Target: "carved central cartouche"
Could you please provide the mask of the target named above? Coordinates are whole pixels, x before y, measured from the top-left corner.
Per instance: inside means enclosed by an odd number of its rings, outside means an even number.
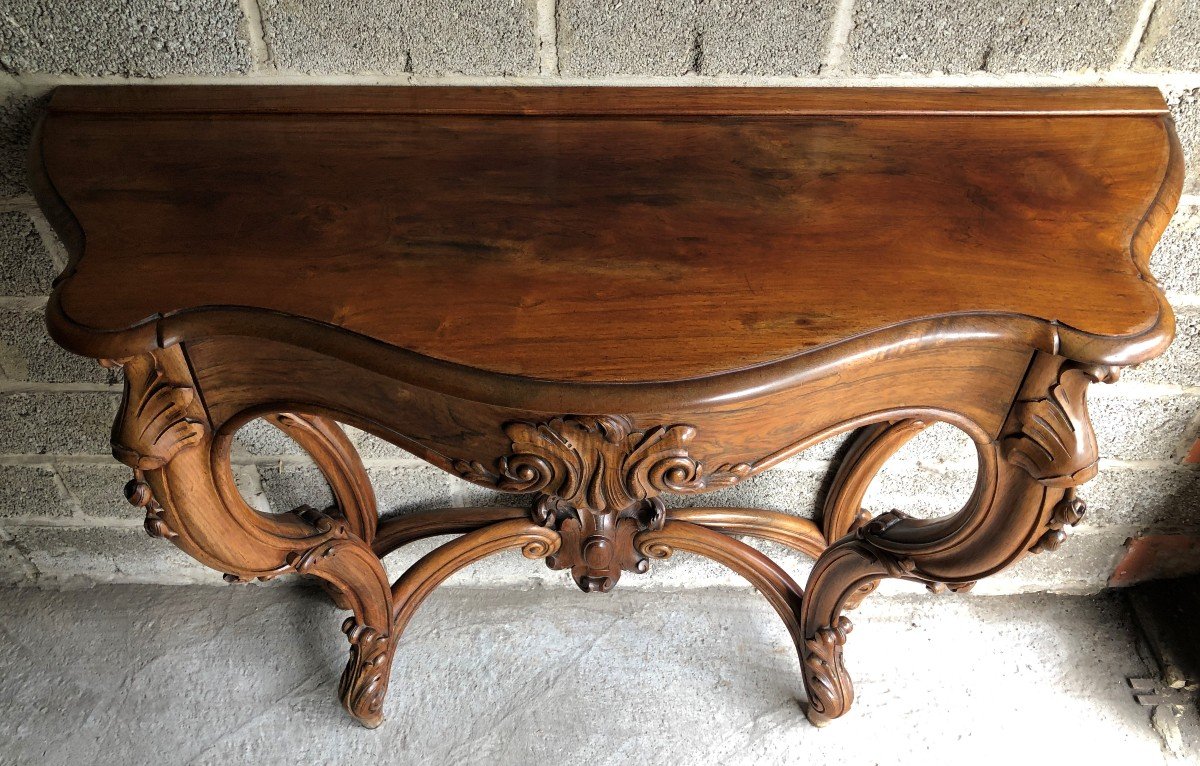
[[[455,461],[454,467],[463,478],[505,492],[542,492],[532,512],[535,521],[559,531],[563,541],[558,553],[547,560],[552,569],[568,568],[584,591],[609,591],[623,571],[646,572],[647,561],[633,546],[633,536],[640,531],[661,527],[665,511],[657,496],[665,492],[692,494],[735,484],[750,474],[749,464],[723,464],[711,473],[688,453],[697,430],[688,424],[657,425],[643,431],[635,428],[631,419],[623,416],[563,416],[542,423],[512,422],[503,427],[511,442],[510,453],[496,460],[494,472],[478,462]]]
[[[561,499],[547,495],[540,495],[531,512],[535,521],[558,532],[561,540],[558,552],[546,558],[547,564],[551,569],[570,569],[574,580],[584,592],[608,592],[613,588],[623,571],[642,573],[648,571],[648,560],[635,546],[635,536],[642,531],[662,528],[665,518],[665,507],[659,498],[649,498],[621,511],[600,513],[575,507]]]

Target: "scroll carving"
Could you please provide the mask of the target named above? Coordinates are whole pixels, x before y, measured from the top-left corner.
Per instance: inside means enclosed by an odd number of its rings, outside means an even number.
[[[207,434],[208,424],[191,416],[195,394],[194,389],[170,381],[153,355],[146,355],[124,360],[125,378],[124,402],[112,432],[112,446],[114,457],[137,470],[155,470],[163,467],[180,452],[199,443]]]
[[[840,616],[834,625],[821,627],[816,630],[813,636],[804,640],[803,661],[807,684],[810,720],[819,725],[842,715],[853,698],[852,682],[842,661],[842,649],[853,626],[847,617]]]
[[[354,617],[347,617],[341,628],[350,642],[350,659],[339,681],[339,695],[345,707],[371,728],[378,725],[382,718],[382,710],[388,685],[392,656],[389,636],[369,626],[360,624]]]
[[[599,512],[617,512],[662,492],[695,493],[736,484],[750,474],[749,464],[726,464],[709,473],[687,450],[697,431],[690,425],[656,426],[645,431],[636,430],[628,418],[621,416],[571,416],[555,418],[545,423],[514,422],[506,425],[504,431],[511,440],[511,454],[497,460],[495,472],[478,462],[455,461],[454,468],[465,479],[507,492],[542,492],[560,498],[576,508],[586,508]]]
[[[1043,397],[1018,401],[1012,413],[1019,431],[1003,440],[1004,456],[1046,487],[1074,487],[1095,477],[1098,465],[1098,447],[1089,419],[1086,404],[1086,389],[1091,382],[1115,382],[1119,369],[1112,367],[1075,365],[1069,363],[1064,365],[1056,380]]]
[[[665,506],[659,498],[647,499],[616,513],[596,513],[586,509],[581,510],[558,498],[543,494],[536,502],[532,513],[534,520],[546,527],[558,531],[561,541],[557,552],[547,557],[547,565],[552,569],[570,569],[577,584],[584,592],[608,592],[613,588],[623,571],[646,573],[649,567],[648,559],[635,545],[635,536],[644,531],[662,529],[666,515]]]

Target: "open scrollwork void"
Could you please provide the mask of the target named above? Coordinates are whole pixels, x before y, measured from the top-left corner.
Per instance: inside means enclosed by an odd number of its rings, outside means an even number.
[[[298,573],[321,579],[345,618],[351,654],[338,691],[347,710],[367,727],[381,723],[393,658],[409,619],[432,590],[460,568],[507,548],[568,572],[583,591],[602,593],[679,551],[711,558],[744,576],[779,612],[797,648],[810,721],[821,725],[848,712],[854,693],[842,655],[852,629],[846,614],[888,577],[957,592],[1031,554],[1056,551],[1086,510],[1075,489],[1097,473],[1099,456],[1086,405],[1087,388],[1162,352],[1173,336],[1173,317],[1146,264],[1178,198],[1182,171],[1174,131],[1158,91],[1131,88],[1018,90],[242,88],[203,87],[59,88],[36,138],[31,171],[38,199],[72,254],[47,309],[51,333],[64,347],[123,368],[126,393],[112,433],[113,454],[133,471],[125,496],[146,512],[146,528],[237,583]],[[935,421],[961,428],[978,448],[978,482],[959,512],[929,520],[861,507],[870,480],[903,444]],[[381,520],[359,454],[335,421],[349,422],[477,485],[531,496],[528,507],[443,508]],[[256,416],[269,420],[310,453],[333,489],[335,506],[265,515],[247,506],[234,484],[229,460],[233,432]],[[666,508],[664,498],[732,487],[828,436],[856,429],[815,520],[756,508]],[[779,542],[816,559],[805,588],[742,537]],[[390,583],[381,559],[409,542],[456,533]]]

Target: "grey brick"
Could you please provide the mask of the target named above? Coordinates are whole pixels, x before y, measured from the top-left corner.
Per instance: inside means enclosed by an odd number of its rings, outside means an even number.
[[[896,462],[887,464],[868,489],[863,501],[863,506],[875,514],[895,509],[918,518],[933,518],[952,513],[960,509],[970,497],[974,487],[977,472],[974,468],[966,469],[938,470],[926,465]]]
[[[1195,437],[1195,421],[1200,409],[1200,395],[1181,395],[1154,398],[1094,397],[1088,404],[1102,457],[1126,460],[1168,460],[1178,457],[1181,449]]]
[[[1153,252],[1150,262],[1150,270],[1163,289],[1177,293],[1200,294],[1200,206],[1182,206],[1176,213]]]
[[[381,515],[389,516],[451,505],[450,474],[431,466],[402,466],[398,467],[370,467],[367,472],[375,491],[377,503]]]
[[[116,370],[103,368],[95,360],[69,353],[52,341],[47,332],[43,310],[28,312],[0,312],[0,371],[10,380],[56,382],[89,382],[113,384],[119,380]]]
[[[452,3],[436,0],[366,0],[350,3],[327,0],[260,0],[264,33],[272,60],[279,69],[317,73],[411,73],[426,74],[459,73],[477,75],[534,74],[538,73],[534,0],[479,0],[473,3]]]
[[[813,519],[819,508],[818,504],[825,476],[824,472],[812,472],[769,470],[729,488],[701,494],[681,496],[672,495],[665,498],[670,507],[730,507],[757,508],[788,513]]]
[[[1009,594],[1041,591],[1059,593],[1095,593],[1105,588],[1108,579],[1124,552],[1124,543],[1133,530],[1113,527],[1093,530],[1087,528],[1084,521],[1057,551],[1028,555],[1010,569],[980,581],[974,592],[980,594]]]
[[[558,4],[560,70],[563,74],[588,76],[612,74],[654,75],[729,74],[794,76],[815,74],[819,69],[836,4],[830,0],[809,0],[805,2],[783,2],[779,0],[750,4],[729,0],[665,4],[642,0],[610,0],[606,2],[567,0]]]
[[[1079,494],[1087,504],[1086,520],[1093,526],[1127,526],[1155,532],[1174,531],[1200,532],[1200,465],[1181,465],[1183,466],[1148,469],[1132,469],[1114,466],[1104,466],[1096,478],[1080,488]]]
[[[412,454],[376,436],[349,426],[342,426],[356,446],[361,457],[365,459],[378,459],[403,461],[416,459]]]
[[[1126,368],[1122,373],[1122,380],[1188,386],[1200,386],[1200,311],[1195,308],[1180,308],[1175,310],[1177,331],[1175,339],[1163,356],[1136,367]]]
[[[0,496],[0,517],[70,516],[74,509],[58,489],[53,470],[48,466],[24,465],[0,465],[0,487],[4,488]]]
[[[59,527],[19,526],[9,530],[18,546],[24,549],[42,579],[51,581],[80,577],[92,581],[174,583],[196,582],[205,583],[220,583],[220,574],[203,566],[166,541],[149,537],[141,527]]]
[[[853,26],[844,61],[845,70],[858,74],[882,74],[943,72],[957,74],[981,71],[996,73],[1106,70],[1115,63],[1139,12],[1140,0],[1081,0],[1067,4],[1024,0],[997,3],[992,0],[877,0],[855,4]]]
[[[29,92],[25,90],[13,90],[6,94],[0,104],[0,198],[25,194],[29,191],[26,178],[27,170],[27,153],[33,128],[49,97],[45,92]]]
[[[528,508],[532,505],[535,495],[531,494],[519,494],[499,492],[482,487],[453,476],[449,476],[449,485],[454,504],[461,507],[490,506],[517,507]]]
[[[698,71],[696,59],[695,1],[665,4],[644,0],[564,0],[558,4],[558,51],[560,72],[565,75],[590,76],[613,74],[661,75],[672,76]]]
[[[1168,94],[1168,101],[1182,147],[1185,171],[1184,193],[1195,194],[1200,193],[1200,150],[1200,88],[1187,91]]]
[[[818,500],[825,477],[823,472],[788,470],[776,468],[749,479],[736,486],[707,493],[690,495],[667,495],[663,498],[668,507],[678,508],[699,507],[739,507],[772,510],[813,518],[818,508]],[[531,507],[535,495],[497,492],[451,477],[452,484],[458,495],[459,504],[465,506],[490,506]]]
[[[1142,69],[1192,71],[1200,70],[1200,5],[1193,0],[1157,0],[1151,19],[1137,56],[1137,67]]]
[[[120,395],[115,392],[21,392],[0,395],[0,421],[6,425],[0,431],[0,453],[17,454],[110,454],[110,428],[120,401]]]
[[[367,471],[375,491],[377,506],[382,515],[393,515],[419,510],[450,505],[449,475],[431,466],[401,466],[397,467],[372,467]],[[333,496],[324,478],[315,466],[307,465],[298,466],[289,463],[282,466],[259,466],[263,488],[274,512],[284,512],[305,504],[318,508],[330,507],[333,503]]]
[[[57,470],[68,491],[79,504],[80,511],[84,516],[119,518],[135,520],[144,518],[144,511],[129,504],[124,497],[123,488],[132,477],[130,468],[114,462],[103,464],[58,464]]]
[[[290,455],[301,455],[306,454],[298,444],[273,425],[261,419],[254,419],[243,426],[234,434],[235,449],[254,456]]]
[[[119,3],[88,0],[9,0],[5,5],[5,24],[0,27],[0,67],[15,74],[38,72],[92,76],[103,75],[158,76],[173,74],[213,75],[249,71],[251,62],[248,41],[238,0],[129,0]]]
[[[277,513],[287,512],[301,505],[306,505],[320,509],[329,508],[333,503],[333,496],[325,479],[315,466],[284,463],[277,466],[259,466],[259,472],[263,489],[272,510]]]
[[[947,423],[937,422],[919,433],[896,453],[892,459],[898,462],[913,461],[932,463],[972,461],[977,453],[974,443],[964,432]]]
[[[820,68],[837,3],[832,0],[772,0],[768,2],[745,3],[741,0],[705,0],[698,4],[697,36],[694,41],[693,60],[697,73],[705,75],[731,74],[736,75],[796,76],[816,74]]]
[[[0,295],[21,296],[41,295],[48,293],[55,274],[55,267],[31,218],[23,212],[0,212]]]

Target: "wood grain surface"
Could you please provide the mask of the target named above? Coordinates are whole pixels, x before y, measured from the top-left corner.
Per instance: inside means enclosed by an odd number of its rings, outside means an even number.
[[[664,381],[710,375],[772,362],[882,328],[931,317],[1004,314],[1099,338],[1110,355],[1134,342],[1157,348],[1172,330],[1158,291],[1143,277],[1147,252],[1134,237],[1163,194],[1175,144],[1160,99],[1143,90],[987,92],[975,99],[943,92],[758,90],[722,101],[711,89],[610,89],[602,97],[547,89],[515,90],[505,113],[504,90],[403,89],[383,100],[370,88],[296,88],[287,102],[279,89],[235,88],[62,89],[56,93],[40,142],[45,175],[87,234],[83,256],[57,290],[56,304],[69,322],[92,331],[117,331],[167,318],[241,310],[282,313],[350,331],[417,354],[482,370],[545,380],[596,382]]]

